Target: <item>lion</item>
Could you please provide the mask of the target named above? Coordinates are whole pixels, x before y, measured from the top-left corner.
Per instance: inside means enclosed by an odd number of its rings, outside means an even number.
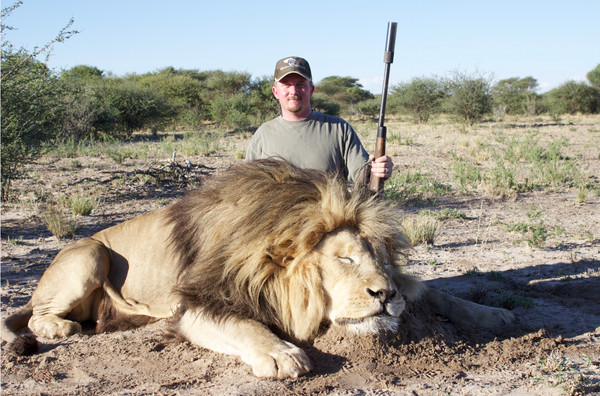
[[[402,263],[409,246],[397,220],[400,213],[392,205],[361,188],[350,190],[341,178],[316,171],[297,168],[278,158],[241,163],[220,175],[208,179],[201,188],[188,194],[175,203],[116,225],[80,240],[60,251],[41,278],[29,302],[2,322],[2,338],[24,354],[38,344],[32,336],[16,336],[19,330],[28,327],[35,335],[51,339],[69,336],[82,330],[81,321],[96,321],[96,331],[101,332],[140,326],[160,319],[171,318],[177,335],[193,344],[216,352],[238,356],[259,377],[288,378],[305,374],[311,370],[311,361],[298,343],[314,339],[329,325],[339,325],[357,333],[373,333],[398,330],[407,301],[430,305],[434,310],[458,323],[492,327],[513,321],[513,314],[507,310],[475,304],[427,287],[417,279],[403,272]]]

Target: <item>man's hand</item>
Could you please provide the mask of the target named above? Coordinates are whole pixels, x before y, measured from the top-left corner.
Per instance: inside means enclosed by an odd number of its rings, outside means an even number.
[[[386,155],[375,159],[374,155],[370,155],[369,159],[372,165],[371,168],[371,173],[375,176],[381,178],[385,180],[391,177],[393,168],[393,162],[391,158]]]

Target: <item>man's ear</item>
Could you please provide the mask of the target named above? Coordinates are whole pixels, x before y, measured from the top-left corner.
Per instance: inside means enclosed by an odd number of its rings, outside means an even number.
[[[275,85],[273,85],[272,90],[272,92],[275,98],[278,99],[278,95],[277,90]]]

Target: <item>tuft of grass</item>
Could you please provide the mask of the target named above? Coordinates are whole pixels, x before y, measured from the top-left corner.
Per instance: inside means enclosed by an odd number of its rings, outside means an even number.
[[[7,238],[7,242],[12,245],[16,246],[19,245],[23,245],[25,242],[23,237],[22,235],[17,238],[11,238],[9,235]]]
[[[514,309],[518,307],[523,307],[529,309],[535,306],[535,302],[533,298],[525,296],[521,296],[513,293],[504,293],[495,301],[493,305],[499,307],[504,308],[510,310]]]
[[[501,272],[495,271],[490,271],[490,272],[486,274],[486,278],[492,281],[501,281],[503,278],[503,276]]]
[[[408,238],[411,245],[412,246],[423,243],[433,245],[438,228],[438,222],[430,216],[426,215],[420,215],[418,216],[404,219],[401,224],[405,234]]]
[[[581,185],[578,187],[577,196],[577,202],[578,204],[582,204],[586,202],[587,198],[587,189],[585,185]]]
[[[465,160],[455,158],[455,159],[452,165],[453,176],[455,180],[459,183],[460,190],[463,192],[468,192],[477,188],[482,179],[481,171],[479,167]]]
[[[449,192],[451,190],[450,186],[444,184],[436,180],[432,175],[418,172],[413,173],[409,172],[402,174],[398,173],[394,173],[391,178],[386,181],[386,188],[384,193],[386,198],[397,201],[417,203],[434,201],[438,197]]]
[[[438,211],[434,211],[429,209],[420,210],[419,215],[426,215],[430,216],[434,218],[438,221],[445,221],[455,219],[466,219],[467,217],[465,213],[457,209],[445,208]]]
[[[400,133],[395,133],[393,132],[387,135],[387,142],[390,144],[404,145],[408,146],[413,144],[414,140],[410,137],[405,137],[407,138],[403,139]]]
[[[549,234],[549,230],[548,227],[541,218],[541,212],[534,209],[536,208],[531,208],[527,215],[529,222],[520,222],[512,224],[506,226],[507,231],[521,233],[525,238],[525,240],[530,247],[537,248],[543,247]],[[534,222],[535,219],[539,219],[535,222]]]
[[[91,214],[94,209],[98,206],[99,202],[98,198],[95,197],[89,198],[82,195],[74,195],[66,200],[66,204],[69,209],[73,215],[77,215],[84,216]]]
[[[489,274],[485,275],[477,270],[464,274],[477,277],[479,280],[475,286],[469,289],[469,299],[474,302],[481,304],[504,308],[510,310],[520,307],[529,309],[535,306],[535,301],[533,298],[516,294],[514,292],[506,290],[499,282],[502,281],[501,276]]]
[[[60,239],[67,237],[74,237],[78,226],[76,222],[69,217],[64,215],[62,209],[55,205],[50,205],[39,215],[43,223],[54,236]]]

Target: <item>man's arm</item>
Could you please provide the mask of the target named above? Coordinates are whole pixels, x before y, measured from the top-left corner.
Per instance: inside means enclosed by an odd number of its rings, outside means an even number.
[[[245,160],[247,161],[251,161],[255,159],[259,159],[263,157],[261,157],[262,152],[259,135],[258,134],[258,129],[257,131],[252,137],[249,144],[247,149],[246,152]]]

